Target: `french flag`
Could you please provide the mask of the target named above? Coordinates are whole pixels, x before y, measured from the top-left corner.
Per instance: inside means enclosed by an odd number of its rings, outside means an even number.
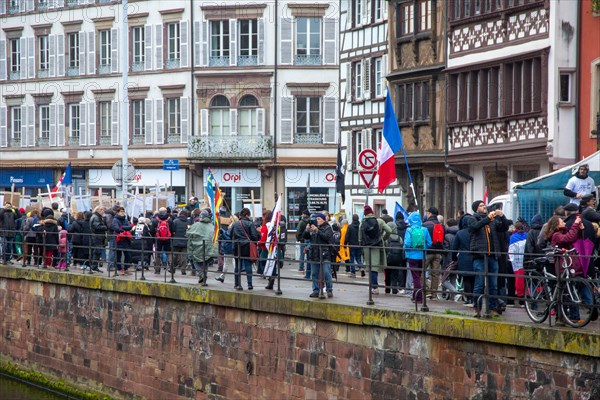
[[[72,174],[71,163],[69,163],[65,171],[56,185],[51,191],[50,197],[52,198],[54,194],[56,194],[60,190],[63,185],[72,185]]]
[[[378,183],[378,192],[382,193],[386,187],[396,181],[396,171],[394,155],[402,148],[402,140],[397,120],[395,114],[390,94],[388,89],[385,107],[383,130],[383,136],[378,156],[379,162],[379,168],[377,172],[379,176]]]

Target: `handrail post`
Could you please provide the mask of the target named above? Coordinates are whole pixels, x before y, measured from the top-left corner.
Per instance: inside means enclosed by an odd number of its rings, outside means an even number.
[[[175,279],[174,278],[175,271],[175,267],[173,263],[174,256],[173,251],[173,237],[169,238],[170,248],[170,252],[169,250],[170,255],[170,259],[169,261],[169,256],[167,260],[168,269],[171,274],[171,278],[169,282],[170,283],[177,283]],[[169,266],[169,262],[170,260],[170,264]]]
[[[325,295],[323,292],[323,290],[326,286],[324,279],[325,274],[324,274],[323,253],[323,249],[322,245],[318,244],[319,254],[319,266],[320,264],[319,273],[319,299],[325,299]]]
[[[373,248],[369,248],[369,252],[368,273],[368,300],[366,304],[369,305],[373,305],[375,304],[372,296],[372,254]]]
[[[146,280],[144,272],[145,268],[145,238],[142,230],[141,245],[141,276],[139,280],[144,281]]]
[[[489,308],[489,262],[488,255],[484,253],[484,293],[483,297],[482,308],[481,306],[484,315],[488,315],[490,311]]]
[[[422,264],[421,268],[422,274],[421,272],[422,289],[421,287],[422,293],[422,304],[421,311],[425,312],[429,312],[429,307],[427,305],[427,292],[426,287],[427,279],[426,274],[427,270],[426,266],[427,254],[427,250],[423,248],[422,255]]]

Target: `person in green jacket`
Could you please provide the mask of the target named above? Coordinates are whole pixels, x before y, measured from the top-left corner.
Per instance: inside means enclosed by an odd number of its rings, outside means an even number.
[[[218,256],[213,241],[215,227],[212,222],[212,214],[210,209],[204,209],[200,214],[199,221],[195,223],[187,230],[186,235],[188,239],[187,247],[189,259],[191,260],[193,270],[197,271],[199,278],[199,284],[203,286],[207,286],[207,274],[209,265],[213,265],[214,257]]]
[[[370,277],[372,294],[379,295],[378,282],[378,272],[383,271],[386,266],[386,256],[385,249],[383,245],[393,230],[386,224],[384,220],[375,216],[372,209],[369,205],[364,205],[364,218],[359,229],[359,241],[363,249],[363,263],[367,265],[371,264],[371,275]]]

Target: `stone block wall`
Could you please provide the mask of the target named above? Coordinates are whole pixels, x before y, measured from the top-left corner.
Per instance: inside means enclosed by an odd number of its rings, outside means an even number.
[[[163,285],[153,293],[139,294],[141,290],[124,281],[112,287],[97,287],[89,281],[87,287],[70,286],[58,283],[0,277],[1,353],[22,366],[32,366],[74,383],[101,391],[115,397],[161,399],[433,399],[600,399],[600,359],[593,356],[505,344],[501,340],[489,341],[458,337],[458,331],[450,330],[444,335],[386,326],[364,319],[359,323],[325,320],[306,305],[302,316],[284,303],[280,313],[264,311],[281,299],[263,298],[252,304],[252,294],[230,293],[238,307],[224,305],[226,299],[206,291],[195,292],[178,298],[173,285]],[[380,315],[379,321],[405,317],[412,327],[419,325],[400,312],[393,316]],[[331,320],[341,319],[343,311],[330,306]],[[595,339],[585,343],[597,347]]]

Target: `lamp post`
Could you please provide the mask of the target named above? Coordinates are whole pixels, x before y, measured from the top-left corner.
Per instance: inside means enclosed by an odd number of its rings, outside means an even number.
[[[122,148],[122,204],[125,208],[127,204],[127,198],[128,178],[127,180],[128,160],[129,120],[128,78],[129,57],[128,40],[128,17],[127,12],[128,4],[128,0],[122,0],[121,23],[120,54],[120,64],[122,75],[121,85],[120,114],[120,124]],[[117,62],[116,59],[111,62]]]

